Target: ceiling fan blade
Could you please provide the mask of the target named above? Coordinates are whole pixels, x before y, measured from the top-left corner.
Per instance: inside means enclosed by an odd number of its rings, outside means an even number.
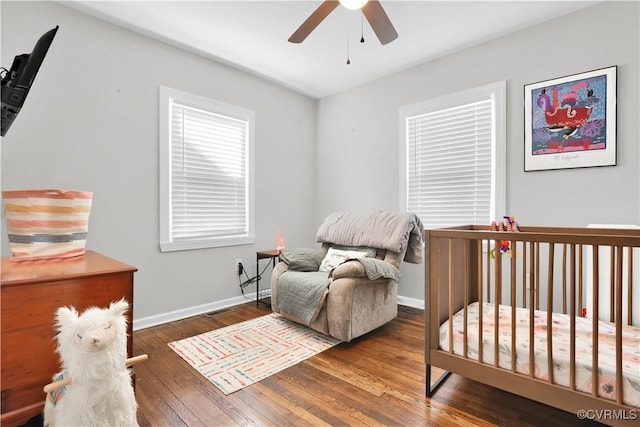
[[[303,23],[291,36],[287,41],[294,43],[301,43],[339,4],[339,1],[335,0],[325,0]]]
[[[387,44],[396,39],[398,35],[390,20],[379,1],[375,0],[370,0],[361,8],[362,12],[371,26],[382,45]]]

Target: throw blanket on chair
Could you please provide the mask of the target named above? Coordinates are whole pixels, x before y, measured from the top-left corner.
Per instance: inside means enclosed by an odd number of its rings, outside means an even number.
[[[330,282],[327,272],[310,272],[286,271],[278,278],[277,285],[276,302],[281,314],[285,314],[291,319],[308,326],[317,316],[324,303]]]
[[[328,216],[321,225],[317,232],[316,241],[350,246],[380,248],[399,253],[406,249],[404,261],[418,264],[422,262],[424,251],[424,245],[423,236],[424,228],[419,217],[411,213],[376,212],[364,214],[337,212]]]
[[[393,265],[384,261],[373,258],[361,258],[353,260],[361,263],[363,266],[368,279],[373,280],[382,279],[380,278],[390,279],[396,282],[400,282],[400,270]]]

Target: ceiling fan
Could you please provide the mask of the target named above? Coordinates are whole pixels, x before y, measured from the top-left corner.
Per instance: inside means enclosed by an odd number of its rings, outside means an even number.
[[[378,0],[325,0],[303,23],[291,36],[288,41],[294,43],[300,43],[305,40],[308,35],[340,4],[352,10],[360,9],[383,46],[396,39],[398,35],[382,6]]]

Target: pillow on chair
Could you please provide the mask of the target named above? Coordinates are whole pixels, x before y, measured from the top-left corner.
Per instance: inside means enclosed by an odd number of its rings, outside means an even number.
[[[292,248],[281,251],[280,255],[280,259],[289,265],[289,269],[293,271],[310,272],[312,271],[317,272],[319,268],[324,256],[323,252],[317,249],[303,248]]]
[[[353,259],[364,258],[371,255],[371,249],[364,248],[361,250],[349,250],[337,249],[333,247],[330,247],[321,263],[318,271],[325,272],[329,272],[349,259]],[[373,255],[375,255],[375,251],[374,249]]]

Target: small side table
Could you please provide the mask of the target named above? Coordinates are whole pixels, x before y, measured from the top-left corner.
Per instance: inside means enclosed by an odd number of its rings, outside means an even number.
[[[260,295],[260,289],[259,285],[260,279],[260,260],[265,259],[270,259],[272,262],[272,268],[274,268],[276,264],[276,260],[279,256],[280,252],[278,249],[271,249],[273,250],[257,251],[256,254],[256,305],[260,305],[259,304],[261,300]],[[267,305],[270,307],[270,304]]]

